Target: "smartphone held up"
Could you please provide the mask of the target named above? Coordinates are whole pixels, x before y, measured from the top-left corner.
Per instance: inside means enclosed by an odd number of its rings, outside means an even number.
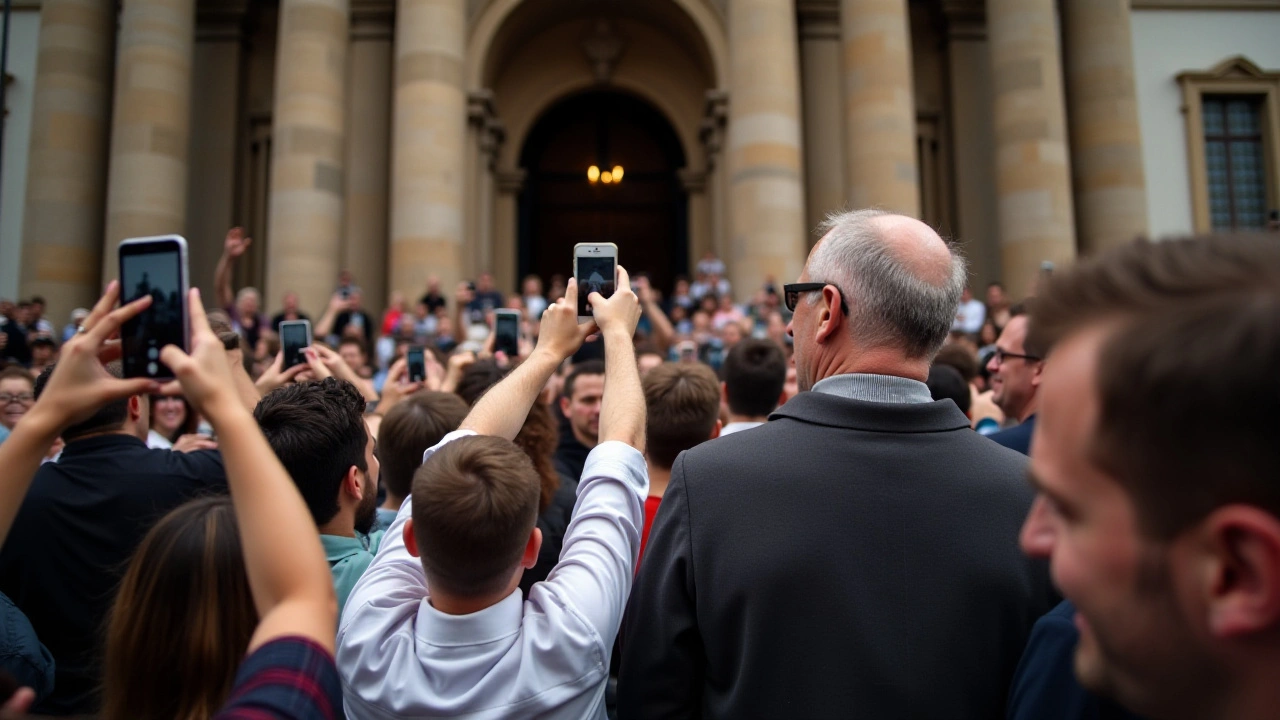
[[[123,374],[127,378],[169,379],[174,377],[172,371],[160,362],[160,352],[169,343],[188,352],[190,334],[187,304],[189,284],[187,242],[183,237],[175,235],[126,239],[121,244],[118,251],[121,304],[127,304],[148,295],[152,297],[152,304],[141,313],[125,322],[120,330]]]
[[[306,320],[299,320],[295,321],[285,321],[280,324],[280,339],[283,356],[283,363],[282,370],[307,363],[304,350],[312,345],[312,331],[310,322]]]
[[[574,249],[574,276],[577,280],[578,290],[577,298],[579,323],[591,321],[592,313],[587,296],[596,291],[606,298],[611,297],[616,287],[616,275],[618,248],[614,243],[578,243]]]

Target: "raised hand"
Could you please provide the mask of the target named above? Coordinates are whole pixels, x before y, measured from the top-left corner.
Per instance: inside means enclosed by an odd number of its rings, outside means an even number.
[[[588,297],[596,323],[602,332],[625,331],[626,336],[631,337],[634,333],[642,313],[638,298],[631,288],[627,271],[620,264],[617,268],[617,288],[611,297],[607,299],[598,293],[593,292]]]
[[[548,306],[541,318],[540,333],[534,352],[545,351],[560,361],[574,354],[581,346],[585,339],[597,330],[597,322],[589,321],[579,326],[577,312],[577,300],[578,288],[576,278],[572,278],[568,281],[565,296]]]
[[[244,407],[238,397],[224,344],[211,329],[201,301],[199,290],[194,288],[189,291],[188,303],[191,333],[191,354],[174,345],[167,345],[161,352],[161,361],[174,372],[177,379],[165,385],[162,392],[166,394],[183,394],[195,409],[215,424],[226,418],[232,409],[244,412]]]
[[[390,366],[383,387],[382,394],[377,406],[377,413],[383,415],[406,397],[422,389],[423,381],[407,382],[407,358],[401,357]]]
[[[255,384],[259,392],[264,395],[279,387],[294,381],[301,372],[308,369],[306,364],[299,364],[287,369],[282,369],[283,361],[283,351],[279,351],[271,364],[263,372]]]
[[[252,242],[251,238],[247,237],[241,227],[233,227],[228,232],[224,241],[224,253],[231,258],[237,258],[243,255]]]

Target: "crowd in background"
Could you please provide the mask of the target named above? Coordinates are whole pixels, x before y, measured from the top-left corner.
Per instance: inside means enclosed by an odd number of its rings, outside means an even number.
[[[292,291],[270,308],[256,288],[232,286],[237,262],[253,242],[236,227],[226,234],[210,297],[190,294],[191,347],[163,350],[175,382],[121,378],[115,332],[150,300],[118,306],[116,285],[58,329],[38,297],[0,305],[0,719],[37,714],[124,719],[474,717],[838,717],[966,718],[1267,717],[1275,710],[1280,623],[1280,466],[1270,442],[1280,410],[1275,368],[1280,362],[1280,248],[1268,235],[1133,244],[1037,279],[1033,296],[1016,302],[995,282],[975,297],[961,253],[921,222],[876,210],[833,215],[795,283],[732,288],[723,261],[709,254],[669,288],[653,288],[642,268],[619,268],[617,293],[590,299],[593,321],[579,324],[574,278],[528,276],[507,296],[487,273],[448,289],[432,278],[417,298],[394,292],[378,317],[368,311],[358,278],[343,270],[326,308],[303,308]],[[285,367],[280,323],[306,319],[315,336],[300,365]],[[495,310],[521,311],[518,353],[494,352]],[[410,378],[407,354],[424,348],[425,378]]]

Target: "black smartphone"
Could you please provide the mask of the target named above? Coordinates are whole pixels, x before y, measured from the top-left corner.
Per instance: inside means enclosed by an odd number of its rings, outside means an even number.
[[[408,382],[421,382],[426,380],[426,369],[424,351],[423,347],[412,347],[407,350],[407,364]]]
[[[616,269],[618,249],[614,243],[578,243],[574,249],[574,275],[577,280],[578,290],[577,298],[578,306],[577,312],[580,324],[593,318],[587,296],[596,291],[606,298],[611,297],[616,287]]]
[[[310,322],[306,320],[298,320],[296,321],[283,321],[280,326],[280,338],[283,355],[283,361],[282,370],[307,363],[303,350],[312,344],[312,331]]]
[[[520,314],[518,310],[500,309],[495,311],[495,332],[494,352],[503,352],[510,358],[516,358],[519,354],[519,334]]]
[[[141,377],[163,379],[174,378],[172,371],[160,362],[160,352],[166,345],[173,344],[185,351],[189,349],[189,318],[187,308],[187,297],[189,285],[187,243],[183,236],[172,235],[126,239],[119,247],[119,273],[122,305],[148,295],[153,296],[152,304],[143,312],[123,324],[121,331],[123,376],[127,378]]]

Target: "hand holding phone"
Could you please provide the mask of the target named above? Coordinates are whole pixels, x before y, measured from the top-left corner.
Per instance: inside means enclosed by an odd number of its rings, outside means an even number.
[[[123,375],[127,378],[143,377],[157,379],[174,378],[173,372],[160,361],[161,350],[167,345],[173,345],[185,351],[189,349],[190,330],[187,303],[189,277],[186,240],[178,235],[126,239],[119,247],[119,271],[121,300],[125,305],[149,294],[153,302],[143,313],[126,321],[121,330]]]
[[[519,357],[519,328],[521,312],[517,310],[500,309],[495,311],[494,329],[495,339],[493,349],[495,353],[503,351],[510,360]]]
[[[418,382],[423,382],[426,378],[426,368],[424,348],[420,347],[411,347],[407,352],[407,379],[409,383]]]
[[[283,369],[306,364],[306,358],[302,351],[312,345],[312,331],[310,322],[307,320],[283,321],[280,326],[280,337],[282,350],[284,355],[283,364]]]
[[[593,319],[592,311],[587,299],[591,293],[596,292],[606,299],[612,296],[617,285],[617,265],[618,247],[613,243],[578,243],[574,249],[574,276],[577,280],[578,291],[577,298],[577,311],[580,324]]]

